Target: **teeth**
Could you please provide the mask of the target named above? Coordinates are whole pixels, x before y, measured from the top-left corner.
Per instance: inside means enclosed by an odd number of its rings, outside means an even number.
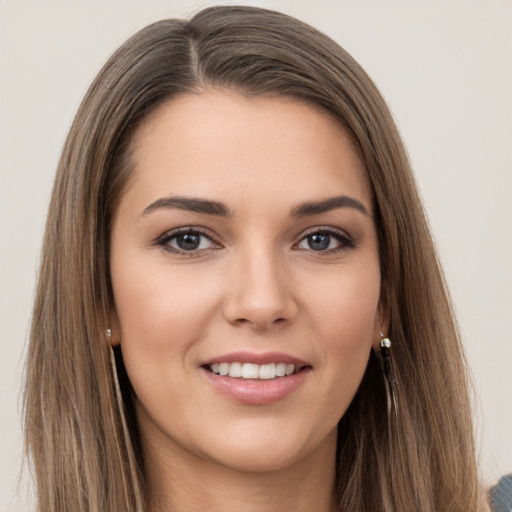
[[[242,377],[242,364],[240,363],[235,363],[237,362],[230,364],[229,371],[229,376],[235,378]]]
[[[288,366],[284,363],[279,363],[277,364],[276,365],[276,375],[280,377],[285,376],[286,374],[286,366]]]
[[[214,373],[221,376],[226,376],[228,375],[233,378],[254,379],[269,380],[278,377],[282,377],[292,375],[296,369],[295,365],[283,363],[273,363],[261,365],[250,363],[245,363],[235,362],[233,363],[216,363],[209,365],[209,369]]]
[[[259,378],[259,365],[255,364],[246,363],[242,365],[242,377],[245,379],[254,379]]]
[[[276,377],[276,365],[274,364],[268,364],[264,365],[259,366],[259,373],[258,377],[261,379],[272,379]]]

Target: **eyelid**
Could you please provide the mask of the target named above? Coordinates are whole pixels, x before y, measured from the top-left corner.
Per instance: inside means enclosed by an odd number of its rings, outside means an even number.
[[[307,235],[321,231],[327,231],[340,234],[345,235],[349,237],[348,233],[343,229],[339,228],[329,225],[316,225],[305,229],[301,234],[301,237],[307,236]]]
[[[346,231],[342,229],[331,226],[325,225],[319,225],[321,226],[316,226],[308,228],[304,231],[303,231],[298,239],[298,242],[302,240],[306,237],[312,234],[319,233],[326,233],[340,236],[348,240],[352,240],[352,236]]]

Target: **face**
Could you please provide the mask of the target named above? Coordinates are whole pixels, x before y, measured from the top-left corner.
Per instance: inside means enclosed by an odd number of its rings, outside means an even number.
[[[180,97],[164,105],[138,129],[134,142],[134,170],[114,217],[111,244],[111,273],[116,308],[112,315],[113,343],[121,343],[126,369],[136,395],[136,410],[143,443],[158,451],[244,470],[267,470],[281,468],[312,457],[335,453],[336,425],[348,407],[362,379],[372,344],[378,342],[380,275],[377,240],[369,185],[360,158],[345,130],[330,117],[305,104],[284,98],[247,99],[234,93],[218,91]]]

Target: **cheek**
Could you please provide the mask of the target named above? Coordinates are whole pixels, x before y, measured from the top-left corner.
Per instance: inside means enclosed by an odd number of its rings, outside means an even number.
[[[309,299],[314,316],[312,324],[317,333],[315,337],[321,347],[322,367],[326,369],[325,377],[329,382],[328,386],[329,391],[325,397],[326,403],[337,403],[336,416],[341,417],[355,394],[365,371],[372,345],[378,335],[378,309],[380,290],[380,272],[377,265],[365,266],[362,272],[346,273],[340,272],[326,284],[327,293],[312,293]]]
[[[321,276],[317,280],[316,292],[311,293],[308,300],[315,313],[316,321],[319,330],[324,333],[326,340],[330,340],[341,349],[355,349],[363,342],[371,342],[377,333],[378,327],[378,308],[380,293],[380,272],[378,264],[363,265],[355,271],[344,271],[344,269],[326,275],[322,287]]]
[[[184,383],[191,377],[192,364],[186,364],[195,358],[197,341],[203,336],[214,316],[218,299],[218,286],[201,271],[191,273],[163,264],[160,258],[154,264],[147,260],[144,265],[130,264],[127,257],[121,265],[112,265],[113,290],[120,329],[120,341],[126,370],[138,400],[138,406],[143,406],[155,420],[164,421],[166,416],[160,410],[165,403],[165,410],[172,411],[180,407],[185,397],[182,392]],[[173,394],[171,390],[181,390]]]
[[[123,265],[113,265],[112,273],[115,303],[120,325],[120,340],[124,354],[136,356],[141,365],[152,360],[154,365],[165,356],[174,358],[185,353],[204,330],[214,314],[218,287],[204,276],[191,276],[190,274],[160,263],[140,265],[131,265],[125,261]]]

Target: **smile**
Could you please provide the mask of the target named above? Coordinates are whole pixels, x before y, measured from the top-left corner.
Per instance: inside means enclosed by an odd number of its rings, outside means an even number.
[[[274,352],[269,353],[238,352],[225,354],[203,362],[200,367],[203,375],[216,392],[232,401],[246,405],[264,405],[273,403],[286,398],[301,388],[313,368],[311,364],[296,357],[287,354]]]
[[[292,375],[302,368],[298,365],[283,363],[285,362],[265,364],[261,364],[234,362],[231,363],[225,362],[207,365],[207,369],[217,375],[224,376],[228,376],[232,378],[269,380]]]

